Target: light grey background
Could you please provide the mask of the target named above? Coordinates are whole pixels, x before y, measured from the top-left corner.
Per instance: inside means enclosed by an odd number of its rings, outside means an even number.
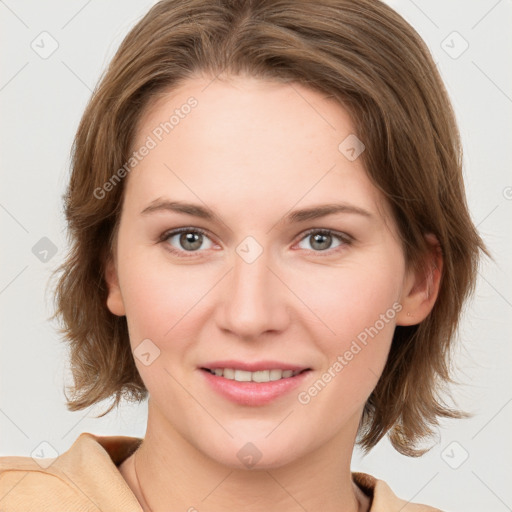
[[[51,272],[61,262],[66,249],[65,226],[60,202],[66,184],[72,139],[87,101],[98,78],[130,27],[153,5],[153,1],[56,0],[47,2],[0,0],[2,58],[0,67],[1,153],[0,223],[2,235],[0,277],[1,352],[0,363],[0,455],[30,455],[43,440],[62,454],[81,432],[144,436],[146,408],[127,405],[99,420],[92,417],[104,409],[100,406],[74,413],[66,411],[62,389],[69,376],[66,364],[66,350],[48,316],[52,313],[51,289],[46,285]],[[483,260],[475,297],[465,315],[455,364],[461,385],[453,389],[461,407],[474,413],[473,419],[444,422],[436,444],[422,459],[402,457],[384,440],[365,459],[357,449],[352,468],[386,480],[398,496],[451,511],[488,512],[512,510],[511,474],[512,448],[511,324],[512,292],[511,280],[512,146],[512,0],[389,0],[390,4],[412,24],[428,44],[449,91],[457,115],[465,150],[465,174],[468,200],[474,220],[496,261]]]

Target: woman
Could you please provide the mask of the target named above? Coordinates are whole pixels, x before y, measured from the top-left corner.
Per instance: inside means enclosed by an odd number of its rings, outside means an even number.
[[[441,401],[442,385],[449,381],[448,356],[462,307],[474,285],[479,250],[486,250],[468,214],[462,178],[460,142],[450,102],[431,56],[417,33],[394,11],[377,0],[272,1],[226,0],[165,0],[156,4],[126,37],[90,101],[76,135],[66,210],[72,244],[56,290],[57,307],[70,348],[75,385],[67,407],[76,411],[113,397],[111,409],[124,397],[149,401],[145,439],[82,433],[67,453],[46,462],[16,457],[2,458],[0,479],[6,510],[209,510],[280,510],[365,511],[436,510],[399,499],[384,482],[349,469],[355,441],[368,451],[386,434],[399,452],[416,457],[440,418],[463,416]]]

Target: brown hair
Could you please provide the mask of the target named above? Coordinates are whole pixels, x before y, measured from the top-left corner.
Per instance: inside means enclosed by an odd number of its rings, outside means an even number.
[[[148,393],[137,371],[130,348],[126,318],[112,315],[106,307],[107,288],[104,276],[105,263],[111,255],[123,198],[123,179],[100,199],[96,192],[128,161],[138,121],[156,96],[195,76],[246,75],[283,82],[294,82],[332,96],[346,108],[366,148],[361,157],[370,178],[388,200],[398,227],[408,264],[418,265],[427,250],[425,233],[433,233],[439,241],[444,258],[439,295],[431,313],[420,325],[396,328],[387,364],[379,381],[366,404],[360,427],[360,444],[368,451],[388,432],[393,446],[404,455],[419,455],[418,442],[431,435],[440,417],[461,417],[465,415],[447,406],[440,396],[450,378],[450,351],[464,302],[474,288],[479,250],[488,253],[472,222],[467,207],[462,176],[462,151],[455,117],[442,80],[426,46],[414,29],[397,13],[379,0],[164,0],[156,4],[125,38],[90,100],[77,131],[72,154],[72,173],[64,204],[72,244],[56,289],[57,312],[70,348],[70,361],[74,382],[72,399],[67,397],[69,410],[78,410],[113,396],[115,400],[105,414],[123,399],[144,400]]]

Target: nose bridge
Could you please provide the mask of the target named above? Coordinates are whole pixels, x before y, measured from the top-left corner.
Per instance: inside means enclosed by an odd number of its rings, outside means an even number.
[[[269,251],[265,251],[261,245],[251,237],[247,237],[236,249],[233,260],[233,269],[228,280],[227,291],[223,299],[224,313],[224,327],[243,337],[256,337],[265,331],[282,329],[286,321],[286,312],[285,297],[282,290],[283,286],[271,270],[272,264]]]

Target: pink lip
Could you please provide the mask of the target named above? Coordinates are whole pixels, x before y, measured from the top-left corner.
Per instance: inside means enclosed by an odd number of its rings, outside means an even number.
[[[305,371],[295,376],[278,380],[263,383],[251,382],[240,382],[215,375],[204,369],[199,370],[213,390],[231,401],[240,405],[253,406],[261,406],[267,404],[275,399],[288,393],[300,385],[311,372]],[[220,368],[235,368],[232,366],[223,364],[215,367]],[[291,367],[286,367],[280,366],[281,369],[294,369]],[[274,366],[266,364],[265,369],[271,368]],[[246,370],[249,371],[258,371],[256,370]]]
[[[308,369],[308,366],[301,366],[293,365],[282,362],[269,360],[250,363],[241,361],[229,360],[224,360],[220,361],[216,361],[207,363],[201,366],[203,368],[207,368],[211,370],[218,368],[223,368],[236,369],[254,372],[261,370],[273,369],[290,370],[294,371]]]

